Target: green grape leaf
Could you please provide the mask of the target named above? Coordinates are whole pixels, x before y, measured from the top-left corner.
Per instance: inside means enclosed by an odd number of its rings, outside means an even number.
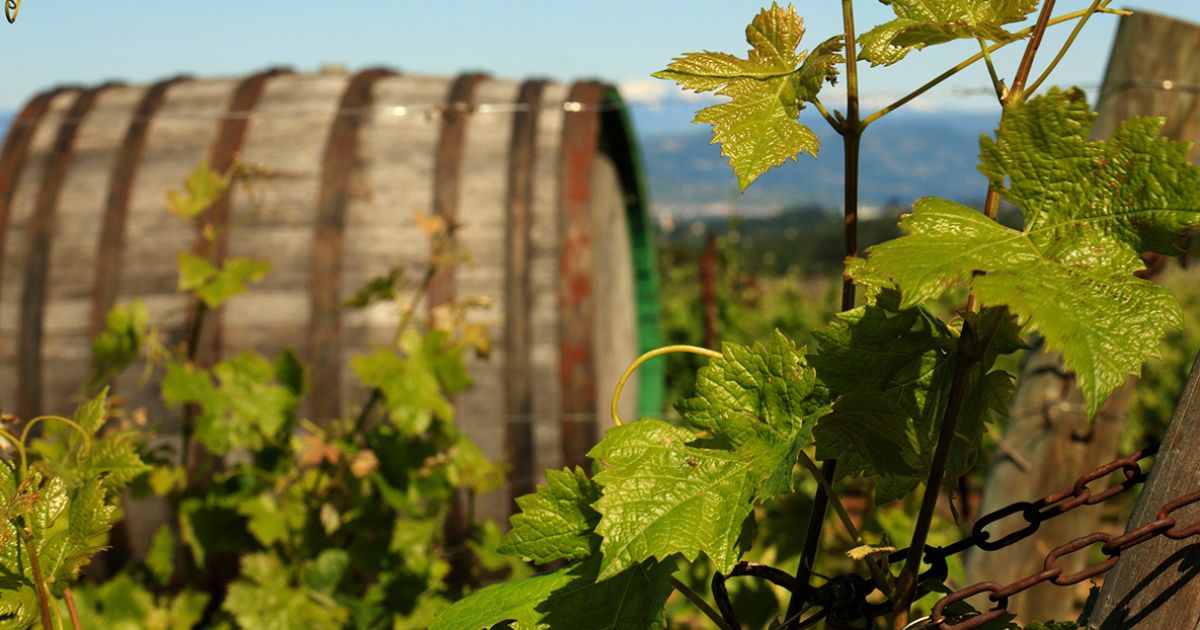
[[[233,297],[245,291],[248,283],[260,281],[270,269],[270,262],[264,259],[244,258],[234,258],[227,260],[220,269],[207,259],[188,252],[180,252],[177,258],[179,273],[178,289],[182,291],[192,291],[210,308],[216,308]]]
[[[268,493],[247,497],[239,503],[237,509],[238,513],[247,517],[247,529],[264,547],[269,548],[272,544],[286,540],[289,532],[287,520],[273,494]]]
[[[378,302],[389,302],[397,299],[398,295],[397,289],[404,279],[404,268],[396,267],[389,270],[387,274],[374,278],[363,286],[352,296],[341,303],[344,308],[361,309]]]
[[[101,429],[108,418],[107,388],[78,406],[74,415],[75,424],[92,439],[86,443],[74,428],[64,423],[51,422],[45,428],[42,436],[34,442],[31,450],[42,456],[41,466],[53,476],[63,479],[71,489],[99,479],[109,490],[118,491],[151,468],[142,459],[138,449],[142,438],[136,431],[112,429],[101,433]]]
[[[5,577],[0,579],[0,611],[0,629],[9,630],[22,630],[35,627],[38,623],[39,608],[37,594],[32,582]]]
[[[1088,141],[1095,113],[1090,112],[1084,93],[1079,89],[1056,90],[1005,111],[995,140],[985,137],[981,141],[981,169],[1001,195],[1020,208],[1025,216],[1024,230],[1042,252],[1053,247],[1056,241],[1071,237],[1080,226],[1088,225],[1131,247],[1135,253],[1152,252],[1178,254],[1182,234],[1200,223],[1200,168],[1188,161],[1190,143],[1171,141],[1159,135],[1164,119],[1138,116],[1121,124],[1107,141]]]
[[[1132,275],[1144,266],[1132,248],[1085,223],[1050,243],[994,222],[974,210],[947,200],[928,198],[919,201],[900,223],[907,235],[869,249],[871,267],[892,277],[907,304],[924,302],[940,295],[957,280],[969,280],[983,304],[1004,305],[1039,329],[1050,348],[1063,352],[1065,365],[1076,373],[1090,414],[1148,358],[1158,355],[1165,331],[1182,323],[1179,305],[1167,290]],[[1041,231],[1058,228],[1043,222]]]
[[[544,564],[560,559],[574,560],[588,556],[593,550],[592,533],[601,516],[591,507],[601,496],[600,486],[592,481],[581,468],[546,471],[546,485],[538,487],[535,493],[515,499],[522,512],[511,517],[511,528],[504,538],[500,551],[526,558],[537,564]]]
[[[89,380],[88,389],[93,390],[123,370],[136,359],[145,343],[148,332],[149,320],[147,308],[140,299],[128,304],[115,306],[107,312],[105,329],[92,341],[92,373]]]
[[[209,373],[190,364],[174,362],[169,364],[161,384],[163,400],[170,405],[197,403],[202,411],[197,418],[195,435],[214,453],[223,454],[234,448],[259,448],[266,440],[276,438],[285,429],[299,399],[290,387],[277,383],[277,367],[254,353],[246,352],[216,364],[212,371],[216,382]]]
[[[834,404],[831,412],[822,418],[815,430],[817,449],[816,456],[820,459],[837,459],[840,467],[845,466],[848,471],[874,477],[917,477],[922,469],[922,459],[915,429],[904,409],[881,393],[857,392],[842,396]]]
[[[749,347],[728,343],[723,346],[722,358],[714,360],[697,372],[696,396],[679,402],[677,409],[690,424],[711,436],[710,446],[736,451],[744,456],[757,455],[760,461],[775,463],[756,496],[765,499],[791,490],[792,468],[800,448],[811,441],[812,426],[827,407],[822,396],[812,396],[817,372],[807,365],[803,349],[797,349],[792,341],[776,330],[770,345]]]
[[[350,567],[350,556],[348,552],[342,549],[325,549],[318,554],[316,558],[309,562],[305,576],[306,585],[315,591],[332,595]]]
[[[167,193],[167,209],[180,218],[191,219],[196,217],[223,196],[228,189],[229,182],[221,173],[211,170],[207,162],[202,162],[189,175],[185,183],[185,191],[171,191]]]
[[[392,424],[410,434],[420,434],[427,430],[436,417],[449,422],[454,419],[454,408],[447,397],[465,387],[470,381],[465,371],[461,347],[450,346],[444,332],[437,331],[424,335],[411,331],[402,339],[403,356],[390,349],[381,348],[368,355],[353,357],[352,363],[355,373],[365,386],[377,388],[381,390]]]
[[[174,556],[174,549],[175,539],[170,526],[164,524],[157,530],[152,539],[144,561],[146,566],[150,573],[160,585],[166,585],[172,576],[175,567]]]
[[[566,628],[577,630],[606,630],[616,628],[644,628],[652,630],[662,628],[662,610],[671,591],[669,577],[674,569],[672,563],[635,565],[604,581],[598,581],[599,563],[597,557],[587,561],[518,581],[490,586],[460,601],[441,613],[431,626],[431,630],[472,630],[501,627],[523,630]]]
[[[108,419],[108,403],[107,399],[108,389],[104,388],[100,393],[77,406],[72,418],[87,435],[95,435]]]
[[[688,446],[697,436],[692,432],[655,419],[645,419],[610,429],[588,456],[607,465],[594,479],[603,487],[603,496],[593,505],[602,517],[595,530],[603,539],[600,548],[603,557],[599,579],[607,579],[650,558],[664,559],[678,552],[690,561],[703,551],[720,571],[729,572],[743,551],[742,534],[763,476],[764,462],[729,451]],[[779,464],[767,461],[767,467]]]
[[[1039,0],[940,0],[933,2],[926,0],[887,0],[897,17],[860,35],[860,57],[875,66],[895,64],[914,50],[963,38],[975,39],[979,38],[999,42],[1011,41],[1016,37],[1002,27],[1007,24],[1021,21],[1039,6]]]
[[[836,315],[835,321],[825,329],[814,332],[820,351],[809,358],[829,394],[838,397],[833,413],[822,418],[814,431],[818,459],[838,459],[840,473],[884,477],[878,485],[877,500],[881,503],[904,495],[926,478],[941,427],[955,367],[955,355],[961,333],[922,308],[900,308],[900,295],[893,289],[881,290],[873,303]],[[975,462],[987,421],[1003,414],[1004,402],[994,402],[1011,392],[1012,376],[991,369],[997,357],[1023,348],[1016,320],[1002,308],[990,308],[972,319],[976,329],[984,328],[993,338],[986,355],[970,367],[967,384],[967,409],[960,416],[945,475],[951,479],[965,473]],[[860,433],[873,424],[881,426],[870,433]],[[892,449],[890,459],[879,448]]]
[[[119,491],[139,476],[151,470],[150,466],[143,461],[138,451],[138,434],[132,431],[111,432],[95,441],[90,448],[82,449],[74,462],[62,462],[61,469],[63,476],[74,483],[83,479],[98,478],[110,489]]]
[[[311,589],[294,587],[287,582],[290,573],[276,556],[264,553],[246,555],[241,560],[242,577],[231,585],[222,607],[233,616],[241,627],[248,628],[276,627],[281,628],[302,627],[317,630],[336,630],[344,627],[349,619],[349,612],[328,596]]]
[[[717,94],[730,97],[730,101],[705,108],[698,112],[693,122],[712,124],[713,142],[722,144],[722,155],[728,158],[743,191],[759,176],[806,151],[816,156],[820,143],[811,129],[795,120],[805,103],[814,101],[823,83],[835,81],[837,74],[836,64],[844,62],[842,38],[833,38],[821,44],[811,53],[797,50],[805,31],[802,20],[791,5],[784,9],[774,2],[771,8],[762,10],[746,29],[746,39],[751,46],[746,59],[719,52],[688,53],[673,60],[668,67],[652,76],[677,82],[684,88],[702,92],[715,90]]]

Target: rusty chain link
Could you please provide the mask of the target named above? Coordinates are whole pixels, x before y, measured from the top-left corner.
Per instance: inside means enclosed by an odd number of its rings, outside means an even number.
[[[945,596],[934,605],[930,617],[940,630],[971,630],[1007,613],[1008,598],[1047,580],[1061,586],[1072,585],[1097,576],[1113,568],[1118,562],[1123,551],[1160,536],[1181,540],[1200,534],[1200,521],[1181,527],[1171,514],[1186,506],[1200,503],[1200,490],[1164,504],[1153,521],[1119,535],[1097,532],[1077,538],[1051,550],[1046,556],[1042,571],[1004,586],[991,582],[978,583]],[[956,624],[945,623],[945,606],[986,592],[995,606],[986,612]],[[1060,558],[1102,542],[1101,552],[1108,556],[1105,561],[1072,574],[1063,575],[1063,569],[1056,564]]]
[[[925,627],[943,630],[972,630],[1007,614],[1008,599],[1016,594],[1047,581],[1064,587],[1093,578],[1113,568],[1124,551],[1162,535],[1178,541],[1200,534],[1200,521],[1182,526],[1171,515],[1186,506],[1200,503],[1200,490],[1164,504],[1153,521],[1119,535],[1097,532],[1082,536],[1058,546],[1047,552],[1042,571],[1006,585],[990,582],[977,583],[945,595],[934,605]],[[1043,523],[1082,506],[1102,503],[1145,481],[1147,477],[1139,462],[1156,454],[1155,446],[1103,465],[1081,475],[1070,488],[1033,501],[1016,502],[983,515],[973,524],[970,534],[946,546],[925,546],[923,560],[929,567],[921,576],[921,581],[944,583],[948,576],[947,558],[972,548],[991,552],[1010,546],[1033,535]],[[865,600],[870,588],[832,588],[853,575],[865,584],[865,579],[852,574],[835,578],[821,588],[809,587],[804,599],[823,610],[805,619],[802,628],[828,616],[838,616],[842,627],[854,627],[857,621],[867,622],[891,611],[892,602],[871,604]],[[954,624],[948,623],[945,614],[946,606],[985,593],[994,605],[991,609]],[[1061,558],[1098,544],[1107,560],[1066,576],[1058,563]],[[993,541],[991,531],[996,523],[1018,515],[1025,522],[1020,528]],[[1121,482],[1099,491],[1094,491],[1091,485],[1118,471],[1125,477]],[[888,563],[903,562],[913,550],[906,548],[890,553]]]

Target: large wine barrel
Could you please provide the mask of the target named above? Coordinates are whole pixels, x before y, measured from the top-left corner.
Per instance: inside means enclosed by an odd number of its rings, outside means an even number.
[[[638,353],[658,343],[657,297],[651,235],[636,150],[622,102],[613,87],[593,82],[503,81],[472,73],[455,78],[404,75],[373,69],[351,74],[334,70],[308,75],[275,69],[232,80],[172,78],[147,86],[106,85],[52,89],[31,99],[11,124],[0,160],[0,411],[26,416],[70,412],[89,373],[89,345],[110,306],[140,297],[171,334],[183,335],[190,299],[177,292],[176,253],[193,249],[199,237],[193,225],[167,213],[163,199],[202,160],[221,171],[237,160],[267,167],[254,200],[238,188],[210,211],[219,233],[214,255],[267,257],[273,269],[263,282],[225,305],[202,333],[197,359],[206,363],[248,349],[271,354],[291,346],[307,360],[313,384],[305,412],[317,421],[352,412],[366,400],[350,369],[350,358],[389,341],[399,318],[394,305],[351,312],[339,307],[358,287],[398,266],[418,277],[429,255],[429,241],[414,221],[420,211],[460,222],[455,238],[472,260],[446,269],[435,278],[429,303],[487,295],[494,306],[472,316],[489,327],[495,350],[488,360],[471,360],[472,387],[456,399],[459,425],[492,458],[509,462],[512,492],[528,491],[542,468],[583,461],[618,375]],[[624,399],[630,416],[661,407],[661,373],[650,367]],[[163,418],[179,411],[164,409],[133,369],[116,383],[116,391]]]

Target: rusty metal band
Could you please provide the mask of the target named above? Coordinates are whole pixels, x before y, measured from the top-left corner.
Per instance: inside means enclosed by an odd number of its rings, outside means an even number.
[[[169,87],[188,79],[180,76],[158,82],[148,88],[139,103],[116,155],[110,177],[102,227],[97,249],[91,311],[89,317],[90,336],[95,337],[104,329],[107,311],[112,308],[120,291],[123,257],[130,201],[134,184],[152,120],[164,102]]]
[[[447,241],[442,244],[443,256],[429,284],[426,302],[430,314],[438,306],[453,302],[456,297],[456,266],[453,260],[455,245],[453,233],[458,220],[461,175],[467,124],[473,109],[474,95],[478,85],[488,78],[485,74],[471,73],[458,76],[451,84],[442,113],[435,155],[432,206],[433,215],[442,219],[450,229]]]
[[[373,104],[373,83],[396,73],[386,69],[368,69],[355,74],[349,81],[340,100],[338,112],[332,123],[322,159],[322,171],[317,203],[314,239],[309,279],[310,313],[308,335],[308,352],[314,386],[307,402],[310,416],[314,421],[325,422],[340,415],[341,400],[340,396],[341,368],[340,310],[343,243],[347,209],[352,193],[352,181],[362,169],[362,159],[359,151],[360,131],[370,114],[363,113]]]
[[[231,96],[227,108],[227,113],[218,124],[217,136],[209,150],[208,165],[213,172],[224,174],[234,164],[247,136],[253,114],[270,78],[291,72],[283,68],[272,68],[249,76],[238,83]],[[232,187],[205,211],[202,225],[197,234],[194,250],[199,255],[205,255],[217,266],[222,265],[227,255],[229,245],[230,211],[234,192]],[[198,317],[203,310],[199,299],[195,299],[190,310],[189,331],[199,319],[199,327],[194,333],[193,359],[201,366],[210,366],[220,359],[222,351],[223,314],[221,308]],[[210,227],[211,233],[206,236],[205,225]]]
[[[46,160],[33,210],[26,228],[27,256],[19,325],[19,336],[17,354],[17,414],[28,419],[40,413],[42,402],[42,348],[44,321],[51,257],[51,248],[55,229],[57,204],[71,159],[79,128],[101,93],[115,84],[108,83],[79,92],[65,116]]]
[[[3,147],[0,151],[0,278],[2,278],[7,227],[11,207],[16,191],[16,185],[26,164],[26,156],[39,123],[48,110],[53,99],[64,91],[72,88],[60,87],[38,94],[28,102],[11,124]],[[0,291],[4,283],[0,282]]]
[[[520,85],[517,102],[520,106],[514,114],[509,154],[505,224],[507,228],[505,259],[505,316],[504,349],[506,384],[506,415],[521,420],[507,423],[505,436],[510,496],[515,497],[530,493],[534,490],[534,451],[532,414],[531,349],[532,324],[531,319],[530,254],[531,244],[532,209],[535,193],[536,160],[540,105],[546,82],[532,79]]]
[[[600,119],[597,109],[610,87],[594,82],[577,82],[569,90],[568,101],[580,105],[564,114],[560,182],[560,206],[561,246],[559,295],[561,312],[560,340],[561,426],[563,464],[567,466],[586,466],[588,452],[597,439],[597,384],[593,338],[595,311],[592,278],[593,271],[591,233],[592,168],[599,147]]]

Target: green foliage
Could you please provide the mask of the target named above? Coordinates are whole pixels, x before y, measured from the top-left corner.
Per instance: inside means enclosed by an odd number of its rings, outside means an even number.
[[[903,59],[909,52],[929,46],[966,38],[1006,42],[1014,39],[1014,35],[1002,28],[1006,24],[1021,21],[1039,6],[1039,0],[943,0],[932,2],[925,0],[888,0],[884,3],[891,5],[897,17],[862,34],[859,40],[861,48],[860,57],[874,65],[891,65]]]
[[[88,386],[89,390],[95,389],[114,375],[123,370],[137,358],[145,344],[148,327],[148,314],[145,304],[139,299],[129,304],[117,306],[110,310],[106,318],[106,327],[92,342],[93,375]]]
[[[292,363],[274,365],[258,355],[247,352],[219,363],[209,372],[187,363],[171,362],[161,383],[163,401],[171,405],[194,403],[200,408],[195,427],[195,436],[216,454],[224,454],[235,448],[260,448],[270,442],[279,440],[282,432],[291,426],[290,417],[297,403],[298,393],[279,381],[289,377],[283,370],[291,369]]]
[[[270,264],[266,260],[247,258],[234,258],[228,260],[219,268],[206,258],[182,251],[178,256],[179,279],[178,288],[182,291],[192,291],[210,308],[216,308],[231,298],[245,291],[247,283],[260,281],[270,269]]]
[[[396,334],[397,344],[355,359],[369,401],[353,419],[331,419],[319,426],[299,416],[301,399],[308,390],[304,365],[290,350],[272,359],[247,351],[207,367],[189,359],[195,348],[164,344],[141,301],[111,311],[107,328],[96,340],[92,387],[103,392],[79,407],[73,419],[41,418],[29,422],[19,439],[9,431],[8,416],[0,416],[0,571],[0,628],[28,628],[40,620],[42,599],[53,614],[70,585],[84,627],[143,628],[428,628],[436,614],[487,578],[530,573],[523,564],[496,553],[502,535],[495,526],[467,521],[465,533],[445,526],[451,503],[467,492],[489,492],[503,481],[503,472],[455,428],[451,397],[471,383],[465,367],[465,351],[485,352],[488,342],[481,326],[467,323],[461,315],[470,304],[452,304],[437,322],[406,316]],[[121,514],[117,499],[125,488],[162,495],[172,510],[170,524],[156,531],[147,554],[98,586],[76,584],[81,568],[108,544],[106,534]],[[118,409],[111,419],[103,386],[140,359],[148,370],[162,368],[159,392],[164,403],[180,412],[183,444],[177,453],[155,436],[164,424],[139,409]],[[217,269],[204,256],[182,253],[180,290],[193,293],[214,308],[267,271],[265,263],[236,259]],[[224,193],[234,174],[218,175],[201,166],[188,181],[188,191],[172,196],[172,211],[193,220]],[[360,292],[365,303],[396,299],[399,270]],[[232,580],[227,592],[195,593],[179,584],[220,584]],[[452,575],[450,559],[464,556],[471,567],[466,575]],[[212,312],[199,308],[189,325],[199,327]],[[580,605],[574,591],[560,595],[566,606]],[[31,424],[40,424],[40,436],[24,443]],[[29,561],[35,554],[42,561],[40,578]],[[432,278],[439,262],[432,261],[422,277]],[[612,595],[605,587],[584,590]]]
[[[599,630],[613,628],[642,628],[653,630],[664,627],[661,611],[670,592],[667,578],[673,569],[672,565],[650,563],[635,565],[604,581],[598,581],[599,563],[594,559],[520,581],[491,586],[463,600],[437,618],[431,630],[470,630],[503,627],[525,630],[569,627],[584,630]]]
[[[1004,196],[1016,203],[1026,216],[1021,232],[998,224],[968,208],[943,199],[923,199],[901,223],[908,235],[870,249],[870,273],[887,276],[898,285],[906,305],[935,299],[954,281],[968,280],[982,303],[1007,306],[1041,332],[1049,347],[1063,352],[1065,364],[1077,374],[1090,414],[1147,359],[1156,355],[1163,335],[1182,322],[1178,304],[1165,290],[1133,275],[1145,267],[1138,255],[1143,249],[1171,253],[1183,229],[1200,223],[1200,172],[1186,160],[1187,146],[1156,137],[1161,121],[1140,118],[1123,124],[1108,142],[1087,142],[1091,118],[1080,92],[1052,92],[1008,111],[994,141],[983,140],[983,169]]]
[[[183,191],[171,191],[167,193],[166,204],[169,211],[179,217],[185,219],[195,219],[205,210],[225,195],[228,190],[230,178],[221,173],[211,170],[207,162],[202,162],[189,174]]]
[[[243,628],[291,628],[306,627],[322,630],[337,630],[344,627],[349,617],[348,612],[335,602],[328,591],[289,583],[288,572],[281,560],[270,554],[261,553],[245,556],[241,563],[241,578],[230,586],[223,606]]]
[[[1107,237],[1129,246],[1134,253],[1153,252],[1179,254],[1182,235],[1200,222],[1200,169],[1187,159],[1191,143],[1171,141],[1159,135],[1164,119],[1138,116],[1121,124],[1106,141],[1088,141],[1096,114],[1090,111],[1084,94],[1080,89],[1055,90],[1006,111],[995,139],[981,138],[981,170],[1004,197],[1020,208],[1025,217],[1024,230],[1040,251],[1057,250],[1056,241],[1070,240],[1089,226]]]
[[[119,574],[99,586],[85,585],[73,593],[82,628],[105,628],[115,630],[189,630],[201,621],[208,598],[206,594],[185,590],[174,596],[157,596],[127,574]],[[60,616],[66,616],[65,606]]]
[[[712,124],[713,142],[722,144],[722,155],[728,158],[743,190],[761,174],[807,151],[815,155],[819,149],[819,141],[811,129],[795,120],[806,102],[813,102],[824,82],[833,82],[837,76],[836,64],[841,63],[843,43],[839,36],[825,41],[810,53],[797,51],[804,33],[803,23],[791,5],[784,9],[775,4],[760,12],[746,29],[746,38],[752,47],[745,60],[726,53],[687,53],[653,76],[675,81],[685,88],[700,92],[714,91],[732,100],[700,110],[693,122]]]
[[[135,478],[148,469],[135,450],[127,448],[128,434],[118,431],[101,433],[108,418],[107,391],[80,405],[73,420],[49,417],[43,437],[30,444],[14,443],[21,456],[15,461],[6,459],[0,462],[0,493],[3,497],[0,517],[0,627],[29,627],[37,617],[38,588],[44,588],[48,597],[59,597],[79,576],[81,569],[106,546],[106,535],[117,519],[119,493]]]
[[[521,556],[539,564],[546,564],[559,559],[574,560],[585,557],[593,551],[590,537],[601,516],[591,507],[600,496],[600,487],[586,475],[581,468],[546,471],[546,486],[538,488],[534,494],[517,498],[517,505],[522,511],[511,518],[511,528],[499,550],[503,552]]]
[[[805,444],[821,403],[804,400],[812,393],[816,375],[790,341],[778,335],[769,346],[749,348],[727,343],[722,357],[700,371],[696,397],[679,405],[682,415],[701,433],[649,419],[611,429],[589,455],[607,466],[595,477],[605,492],[594,507],[602,516],[596,531],[603,537],[601,578],[652,557],[661,559],[678,552],[691,561],[701,551],[723,572],[735,565],[744,547],[743,535],[753,505],[791,490],[791,474],[799,448]]]
[[[875,302],[837,315],[834,324],[815,334],[820,350],[810,359],[821,381],[834,397],[840,396],[831,413],[821,418],[814,432],[818,459],[838,459],[841,473],[881,479],[876,499],[880,504],[907,494],[927,477],[944,416],[950,386],[957,365],[961,331],[922,308],[900,308],[900,297],[894,290],[881,291]],[[945,477],[952,479],[965,474],[975,464],[987,421],[1003,417],[1014,386],[1013,376],[993,368],[997,356],[1023,349],[1015,320],[1000,309],[987,309],[975,324],[975,329],[990,334],[989,351],[970,366],[967,399],[972,407],[957,426]]]

